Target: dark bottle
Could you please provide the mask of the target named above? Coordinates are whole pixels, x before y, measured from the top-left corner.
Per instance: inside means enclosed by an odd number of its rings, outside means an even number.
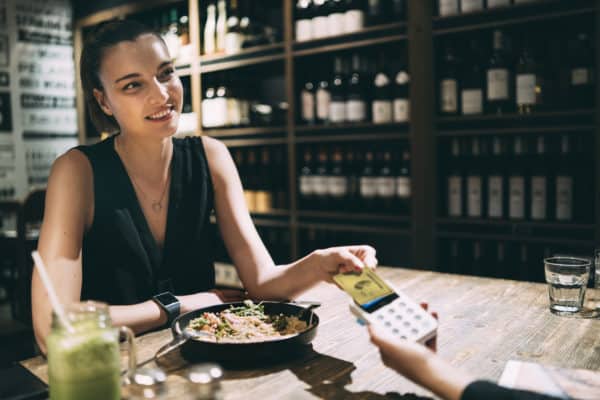
[[[286,151],[281,146],[274,149],[274,163],[272,173],[274,181],[274,187],[273,206],[277,209],[289,209],[288,198],[288,182],[286,158],[284,152]]]
[[[484,176],[481,166],[483,165],[483,161],[481,155],[480,139],[476,137],[471,140],[471,154],[468,166],[468,171],[466,175],[467,195],[467,216],[473,218],[481,218],[483,215],[483,206],[485,203],[483,198]]]
[[[377,190],[377,200],[381,211],[388,212],[392,211],[395,202],[396,186],[396,180],[394,176],[392,154],[390,150],[385,150],[379,155],[380,159],[378,173],[376,180]]]
[[[518,61],[516,71],[516,104],[518,113],[523,114],[530,114],[540,109],[543,104],[543,98],[545,90],[541,70],[541,66],[537,61],[531,46],[529,37],[524,35],[523,42],[523,46]]]
[[[583,32],[578,34],[576,38],[569,43],[570,52],[569,63],[569,103],[578,107],[592,107],[594,103],[595,70],[593,58],[595,53],[589,35]]]
[[[455,239],[451,239],[448,244],[449,248],[448,254],[449,252],[448,266],[446,272],[458,274],[458,273],[462,273],[462,270],[465,264],[461,257],[461,242]]]
[[[245,188],[244,193],[249,211],[254,213],[256,210],[256,206],[257,178],[260,174],[258,168],[258,162],[256,153],[255,149],[252,148],[247,151],[246,158],[246,180],[244,186]]]
[[[306,41],[312,39],[312,0],[299,0],[296,2],[295,19],[295,37],[297,41]]]
[[[329,121],[329,117],[331,98],[331,94],[329,82],[324,76],[318,83],[316,90],[316,122],[321,124],[325,123]]]
[[[271,165],[271,151],[268,146],[264,146],[261,150],[261,159],[259,169],[259,174],[256,178],[255,212],[262,213],[269,213],[273,208],[273,202],[275,189],[272,175],[273,165]]]
[[[392,8],[392,21],[395,22],[406,20],[407,6],[407,0],[392,0],[391,4]]]
[[[486,105],[488,113],[495,114],[503,114],[513,110],[512,91],[512,73],[510,68],[511,62],[508,53],[507,39],[501,30],[495,30],[493,33],[493,51],[488,63],[486,71],[486,88],[487,100]]]
[[[329,122],[334,123],[341,123],[346,121],[346,92],[343,60],[340,56],[334,58],[334,73],[333,78],[331,81],[330,88],[331,98],[329,106]]]
[[[314,124],[316,121],[316,88],[314,83],[311,79],[307,78],[304,83],[300,93],[301,115],[301,119],[303,123],[308,124]]]
[[[453,217],[463,217],[463,174],[462,165],[463,161],[460,142],[458,138],[453,138],[451,145],[451,153],[449,161],[450,172],[447,178],[447,203],[448,207],[447,212],[448,216]]]
[[[313,156],[310,148],[306,147],[303,154],[303,161],[299,175],[299,205],[301,209],[310,209],[314,208],[314,186],[313,182],[314,178]]]
[[[483,55],[481,48],[477,39],[471,39],[469,43],[469,50],[467,56],[468,61],[463,70],[461,82],[461,111],[463,115],[475,115],[483,113],[484,89],[485,81],[483,63]]]
[[[202,102],[202,126],[205,128],[211,128],[216,126],[215,114],[215,103],[214,103],[216,92],[215,88],[211,80],[207,80],[207,85]]]
[[[347,182],[348,186],[346,199],[347,197],[346,208],[353,210],[360,207],[360,198],[359,181],[361,164],[358,156],[359,152],[355,152],[352,146],[347,146],[345,153],[345,169],[347,177]]]
[[[375,165],[374,154],[372,150],[367,150],[365,154],[364,165],[360,176],[359,187],[362,207],[366,210],[376,210],[377,190],[377,176]]]
[[[312,27],[312,39],[317,39],[326,37],[329,35],[327,7],[326,0],[313,0]]]
[[[373,122],[377,124],[382,123],[389,123],[393,121],[393,97],[391,80],[386,70],[385,59],[385,55],[380,52],[377,68],[374,79],[373,86],[372,113]]]
[[[510,6],[511,2],[511,0],[487,0],[486,5],[487,8],[490,9],[498,8],[503,7]]]
[[[494,243],[494,258],[493,269],[490,273],[489,276],[503,279],[502,278],[506,279],[510,278],[507,273],[507,264],[508,266],[506,255],[506,244],[503,242]]]
[[[241,20],[240,9],[239,9],[237,0],[230,0],[229,5],[229,10],[226,23],[227,27],[227,32],[225,36],[225,54],[235,54],[241,50],[244,38],[242,33],[242,29],[240,24]]]
[[[366,92],[364,86],[363,71],[361,67],[361,57],[357,54],[352,54],[352,71],[347,83],[347,93],[345,107],[345,114],[347,122],[361,122],[366,120],[367,116],[367,107]]]
[[[526,181],[527,179],[525,169],[525,142],[522,137],[517,137],[514,139],[513,150],[513,156],[509,166],[510,170],[510,174],[508,180],[508,215],[510,219],[522,219],[526,218]]]
[[[338,210],[343,209],[348,193],[348,178],[344,166],[344,161],[342,152],[340,148],[336,146],[331,157],[330,170],[328,177],[328,192],[330,201],[329,205],[331,209]]]
[[[316,208],[321,209],[327,209],[329,204],[329,191],[327,186],[329,182],[329,173],[327,153],[324,147],[319,149],[318,157],[318,161],[313,178],[313,189]]]
[[[459,95],[459,62],[455,54],[454,49],[449,43],[445,48],[444,52],[439,80],[440,106],[440,113],[444,115],[456,115],[459,110],[458,93]]]
[[[394,122],[409,122],[410,118],[410,91],[409,93],[410,77],[407,67],[403,62],[397,68],[394,81],[393,92],[393,118]]]
[[[388,9],[388,0],[367,0],[367,9],[366,7],[367,15],[367,19],[368,25],[376,25],[384,23],[388,21],[392,11]]]
[[[346,10],[345,0],[327,0],[328,27],[328,32],[329,36],[333,36],[340,35],[344,33],[344,25],[345,19],[344,15]]]
[[[412,193],[412,185],[410,165],[410,151],[406,149],[402,151],[402,155],[399,166],[396,173],[396,202],[397,206],[395,208],[402,214],[408,214],[410,211],[410,205]]]
[[[572,170],[575,161],[572,156],[573,150],[571,144],[571,138],[567,135],[562,135],[560,139],[560,148],[559,159],[557,163],[557,170],[555,178],[555,204],[556,202],[555,217],[557,221],[570,221],[573,219],[574,201],[574,176]]]
[[[532,158],[532,170],[530,180],[530,216],[532,220],[543,221],[547,220],[548,216],[548,179],[547,177],[548,167],[546,163],[546,144],[544,136],[537,136],[534,148],[535,152]]]
[[[475,240],[472,245],[472,262],[470,267],[470,271],[466,271],[469,274],[481,276],[485,276],[486,272],[486,264],[483,259],[483,245],[481,241]]]
[[[350,33],[359,31],[363,29],[365,22],[365,12],[363,2],[362,0],[345,0],[344,27],[344,33]]]
[[[506,198],[505,194],[506,190],[506,179],[505,172],[506,166],[505,161],[505,148],[504,143],[501,137],[495,136],[492,140],[492,159],[490,165],[490,169],[487,181],[487,200],[488,198],[487,214],[489,218],[501,219],[505,217],[506,209]]]

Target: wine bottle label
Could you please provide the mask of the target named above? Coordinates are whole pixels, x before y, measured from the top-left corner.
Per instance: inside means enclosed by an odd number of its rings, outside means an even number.
[[[302,113],[302,120],[306,122],[314,121],[315,115],[315,96],[312,92],[305,90],[301,91]]]
[[[202,125],[207,128],[210,128],[215,126],[213,107],[213,104],[214,100],[212,99],[206,99],[202,101]]]
[[[483,4],[483,0],[461,0],[461,9],[462,13],[465,13],[479,11],[483,10],[484,6]]]
[[[327,37],[329,32],[328,24],[328,20],[327,16],[319,16],[312,19],[312,33],[313,39]]]
[[[241,120],[240,113],[240,106],[238,100],[235,98],[227,98],[227,120],[226,125],[238,126]]]
[[[348,180],[346,176],[328,176],[328,192],[330,196],[337,198],[342,198],[346,196],[348,191]]]
[[[400,177],[396,177],[396,196],[400,199],[409,199],[411,196],[411,178],[407,176],[398,176]]]
[[[273,207],[273,197],[271,192],[260,190],[262,191],[256,191],[255,198],[255,204],[254,211],[256,212],[265,213],[271,211]]]
[[[249,125],[250,123],[250,103],[249,101],[244,99],[239,99],[240,105],[240,121],[242,125]]]
[[[518,74],[517,77],[517,92],[516,101],[518,105],[525,105],[536,104],[536,78],[535,74]]]
[[[243,37],[242,33],[234,32],[228,32],[225,37],[225,54],[233,54],[238,53],[242,49]]]
[[[487,98],[489,100],[507,100],[509,97],[509,74],[507,69],[501,68],[494,69],[489,69],[487,72],[487,87],[488,91]]]
[[[394,122],[408,122],[410,118],[410,101],[405,98],[396,98],[393,103],[393,118]]]
[[[546,220],[546,213],[547,205],[546,201],[547,197],[547,182],[545,176],[531,176],[531,218],[534,220]]]
[[[458,106],[457,97],[457,81],[454,79],[445,79],[441,81],[441,84],[442,112],[449,113],[454,113],[458,111],[457,106]]]
[[[462,113],[465,115],[470,115],[481,114],[483,111],[483,91],[480,89],[466,89],[462,91]]]
[[[329,180],[327,176],[317,176],[312,176],[312,180],[313,194],[317,196],[322,197],[326,196],[328,193],[328,189],[327,185]]]
[[[345,108],[346,110],[346,105],[344,101],[331,101],[329,105],[329,120],[335,123],[344,122],[346,119]]]
[[[572,219],[573,203],[573,180],[571,176],[556,176],[556,219],[565,221]]]
[[[458,217],[462,216],[462,178],[459,176],[450,176],[448,179],[448,186],[449,190],[448,197],[449,201],[448,208],[448,212],[449,216]]]
[[[314,193],[313,186],[313,176],[303,175],[301,176],[300,177],[300,192],[301,196],[306,197],[310,196]]]
[[[316,94],[317,108],[317,118],[320,120],[327,120],[329,116],[330,100],[331,99],[330,92],[324,89],[318,89]]]
[[[359,182],[360,190],[360,194],[362,198],[371,199],[377,197],[377,182],[375,177],[360,177],[360,184]]]
[[[355,32],[361,30],[364,26],[364,11],[355,9],[349,10],[344,13],[344,33],[348,33]]]
[[[214,122],[213,127],[222,127],[226,125],[228,120],[227,117],[228,112],[227,111],[227,100],[224,98],[217,98],[212,100],[212,105],[211,109],[214,114]]]
[[[388,123],[392,122],[393,116],[393,110],[392,101],[386,100],[374,100],[372,103],[372,115],[374,123]]]
[[[458,0],[439,0],[439,15],[442,16],[446,16],[458,14],[459,10],[459,7]]]
[[[312,39],[312,19],[301,19],[296,21],[295,26],[296,40],[300,42],[301,41],[307,41]]]
[[[509,217],[513,219],[520,219],[525,217],[525,179],[521,176],[513,176],[509,178]]]
[[[366,105],[364,100],[347,100],[345,104],[346,108],[345,111],[346,119],[351,122],[355,122],[364,121],[366,118]]]
[[[503,218],[503,180],[501,176],[491,175],[488,179],[488,211],[489,217],[494,218]]]
[[[467,201],[467,215],[470,217],[482,217],[482,180],[481,176],[468,176],[467,179],[467,190],[468,194]]]
[[[580,85],[585,85],[590,83],[590,72],[588,68],[573,68],[571,71],[571,85],[575,86]]]
[[[492,8],[508,6],[510,5],[510,0],[487,0],[487,8]]]
[[[392,177],[385,177],[381,176],[376,178],[377,194],[380,198],[389,199],[394,197],[396,192],[395,183],[395,179]]]
[[[329,36],[333,36],[340,35],[344,33],[344,29],[345,19],[344,13],[333,13],[328,15],[328,32]]]

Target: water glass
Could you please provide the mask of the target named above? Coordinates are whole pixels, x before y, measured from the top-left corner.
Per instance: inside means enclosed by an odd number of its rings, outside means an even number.
[[[591,264],[591,260],[583,258],[556,256],[544,259],[545,275],[545,279],[548,284],[550,307],[551,312],[561,315],[567,315],[579,312],[582,308],[586,287],[588,283]]]

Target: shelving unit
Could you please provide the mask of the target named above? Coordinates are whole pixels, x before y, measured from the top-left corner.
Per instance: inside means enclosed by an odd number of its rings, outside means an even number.
[[[600,177],[599,100],[594,109],[544,111],[528,115],[513,114],[440,117],[437,113],[434,49],[436,40],[450,35],[591,15],[596,21],[595,43],[600,46],[600,13],[594,0],[550,0],[443,18],[433,15],[433,1],[409,0],[407,20],[363,29],[359,32],[297,43],[293,34],[294,0],[282,0],[283,42],[246,49],[235,55],[199,56],[200,11],[197,0],[187,0],[189,10],[190,36],[194,49],[194,58],[189,64],[178,66],[178,72],[191,77],[192,107],[201,122],[201,75],[249,67],[257,68],[274,63],[282,63],[288,107],[286,124],[279,126],[220,129],[200,129],[196,134],[217,137],[230,147],[276,145],[285,145],[287,153],[290,209],[251,215],[257,226],[275,226],[290,229],[290,256],[293,260],[300,256],[300,230],[317,229],[383,234],[410,240],[411,265],[418,268],[432,268],[436,264],[437,242],[440,238],[496,240],[519,242],[570,243],[589,247],[600,241],[600,193],[595,194],[596,221],[569,224],[443,218],[438,215],[439,188],[437,142],[443,138],[461,136],[554,134],[584,132],[595,136],[595,171],[596,183]],[[396,43],[407,45],[410,72],[411,123],[377,125],[372,123],[316,125],[302,125],[297,122],[297,65],[310,57],[319,57],[334,52],[373,48]],[[411,151],[412,175],[411,215],[388,215],[342,210],[337,212],[300,210],[297,203],[297,153],[299,145],[323,143],[371,142],[406,141]],[[76,22],[77,55],[81,48],[81,29],[104,20],[162,6],[166,3],[155,0],[115,8],[85,18]],[[596,65],[600,65],[598,50]]]

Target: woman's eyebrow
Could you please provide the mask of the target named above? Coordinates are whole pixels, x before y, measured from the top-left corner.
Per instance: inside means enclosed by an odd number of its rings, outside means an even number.
[[[137,73],[131,73],[119,78],[115,81],[115,84],[119,83],[120,81],[141,76],[141,74]],[[159,70],[168,65],[171,65],[172,63],[173,62],[168,60],[163,62],[157,67],[157,70]]]

